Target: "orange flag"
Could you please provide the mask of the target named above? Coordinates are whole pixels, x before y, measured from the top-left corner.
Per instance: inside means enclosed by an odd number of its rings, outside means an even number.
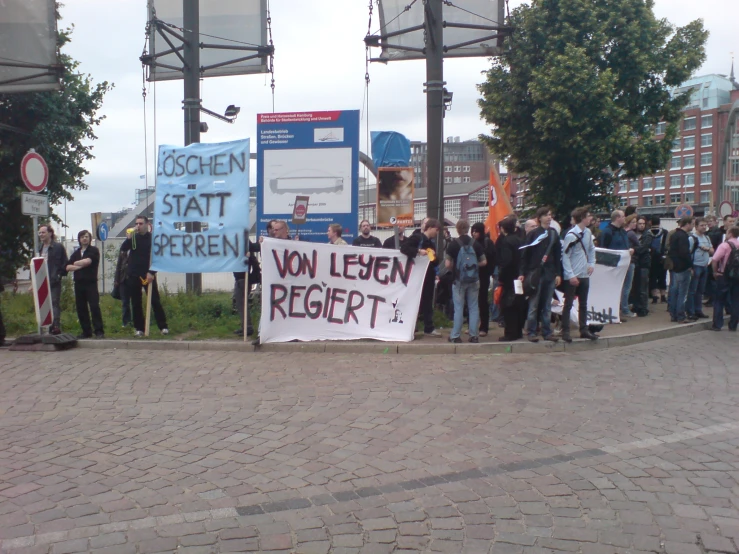
[[[498,231],[497,224],[505,217],[514,213],[510,201],[510,195],[506,193],[500,183],[499,176],[495,170],[491,167],[490,174],[488,204],[488,216],[485,222],[486,232],[490,235],[491,240],[496,241],[498,237]],[[510,188],[510,175],[506,182]]]
[[[511,173],[509,172],[506,180],[503,184],[503,189],[505,194],[508,199],[510,199],[511,195]]]

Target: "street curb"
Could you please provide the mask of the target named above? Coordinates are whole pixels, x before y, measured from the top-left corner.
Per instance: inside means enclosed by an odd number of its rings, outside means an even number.
[[[288,353],[371,354],[391,355],[395,354],[430,355],[453,354],[544,354],[556,352],[578,352],[628,346],[690,334],[708,330],[711,326],[711,321],[673,326],[645,333],[602,338],[596,341],[577,339],[570,343],[559,342],[555,343],[542,342],[532,343],[526,341],[510,343],[454,344],[446,342],[428,341],[416,341],[409,343],[361,342],[349,341],[303,342],[275,343],[254,346],[251,340],[247,342],[225,341],[183,341],[165,340],[149,341],[145,339],[125,340],[80,340],[77,347],[87,349],[117,349],[158,351],[171,350]]]

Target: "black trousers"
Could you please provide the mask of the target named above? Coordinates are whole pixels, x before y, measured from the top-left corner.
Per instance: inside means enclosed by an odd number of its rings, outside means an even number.
[[[579,327],[581,333],[588,329],[587,321],[589,283],[589,278],[579,278],[579,285],[572,285],[568,280],[564,282],[564,289],[565,301],[562,316],[562,328],[563,332],[570,332],[571,310],[576,296],[579,303],[578,311]]]
[[[479,330],[487,333],[489,330],[489,323],[490,317],[489,300],[490,275],[483,275],[480,276],[480,285],[478,299],[478,303],[480,316],[479,320],[480,322],[480,326]]]
[[[504,300],[502,300],[501,312],[505,323],[504,336],[511,340],[517,340],[523,338],[523,329],[527,318],[528,308],[528,303],[523,295],[516,295],[511,291],[503,291]]]
[[[145,327],[145,320],[142,302],[142,291],[145,287],[141,282],[138,276],[129,276],[126,282],[131,300],[133,311],[133,317],[135,330],[143,332]],[[152,306],[157,325],[160,330],[168,328],[165,314],[161,304],[156,279],[152,284]]]
[[[424,327],[424,332],[429,333],[435,330],[433,321],[434,305],[434,299],[435,277],[433,273],[427,273],[423,285],[420,303],[419,311],[423,319]]]
[[[74,286],[76,309],[77,315],[84,335],[88,336],[92,336],[93,332],[97,335],[104,334],[103,324],[99,300],[98,286],[96,281],[75,281]],[[92,328],[91,323],[90,314],[92,317]]]
[[[633,305],[635,313],[639,314],[640,313],[645,314],[649,312],[649,295],[650,291],[649,287],[650,273],[650,268],[637,266],[634,274],[634,278],[632,288],[632,293],[634,297]]]

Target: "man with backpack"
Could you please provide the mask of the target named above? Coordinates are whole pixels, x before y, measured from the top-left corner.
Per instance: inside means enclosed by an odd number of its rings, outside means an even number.
[[[452,286],[454,306],[454,324],[448,341],[454,343],[461,343],[461,333],[464,316],[464,309],[466,301],[469,317],[469,323],[470,343],[479,343],[479,315],[478,296],[480,291],[479,268],[487,266],[487,261],[481,244],[471,238],[468,234],[470,227],[467,220],[461,219],[456,222],[456,229],[459,236],[456,240],[451,241],[447,249],[445,257],[445,268],[454,271],[454,282]]]
[[[537,333],[537,328],[540,324],[542,337],[545,341],[558,342],[551,329],[551,307],[555,288],[561,284],[561,260],[562,248],[558,233],[551,228],[552,215],[550,207],[542,207],[537,210],[536,217],[539,226],[528,233],[522,247],[521,266],[519,279],[523,284],[525,293],[529,299],[528,313],[526,325],[526,337],[531,342],[538,342]]]
[[[652,294],[652,304],[656,304],[659,302],[666,303],[667,299],[666,295],[667,287],[665,262],[667,245],[667,232],[661,226],[661,219],[657,216],[652,216],[650,229],[651,239],[650,249],[651,253],[651,262],[649,287]]]
[[[710,258],[714,253],[714,249],[711,240],[706,233],[707,229],[707,224],[706,220],[700,217],[696,221],[693,233],[690,237],[690,241],[693,264],[693,272],[690,283],[688,296],[688,300],[686,306],[688,320],[707,319],[708,316],[703,313],[703,296],[706,286],[708,274],[708,266]]]
[[[718,331],[722,329],[724,321],[724,308],[726,304],[730,303],[729,331],[736,332],[739,321],[739,227],[733,227],[726,230],[727,240],[717,248],[712,260],[712,267],[716,283],[714,302],[713,324],[711,330]]]
[[[589,279],[595,268],[595,248],[591,231],[587,228],[590,224],[592,217],[589,211],[589,206],[574,209],[571,215],[575,224],[566,234],[562,246],[562,258],[565,302],[562,314],[562,337],[565,342],[572,342],[570,331],[571,312],[575,297],[578,297],[578,321],[581,338],[594,340],[599,337],[589,331],[587,321],[589,284]]]

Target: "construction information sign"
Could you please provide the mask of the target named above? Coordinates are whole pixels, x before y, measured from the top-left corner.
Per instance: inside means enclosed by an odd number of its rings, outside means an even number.
[[[358,222],[359,128],[359,110],[344,111],[261,114],[257,115],[257,234],[265,235],[267,223],[273,219],[291,221],[297,195],[310,197],[306,221],[299,230],[301,239],[316,242],[327,242],[327,229],[330,223],[339,223],[343,229],[343,237],[349,244],[356,235]]]

